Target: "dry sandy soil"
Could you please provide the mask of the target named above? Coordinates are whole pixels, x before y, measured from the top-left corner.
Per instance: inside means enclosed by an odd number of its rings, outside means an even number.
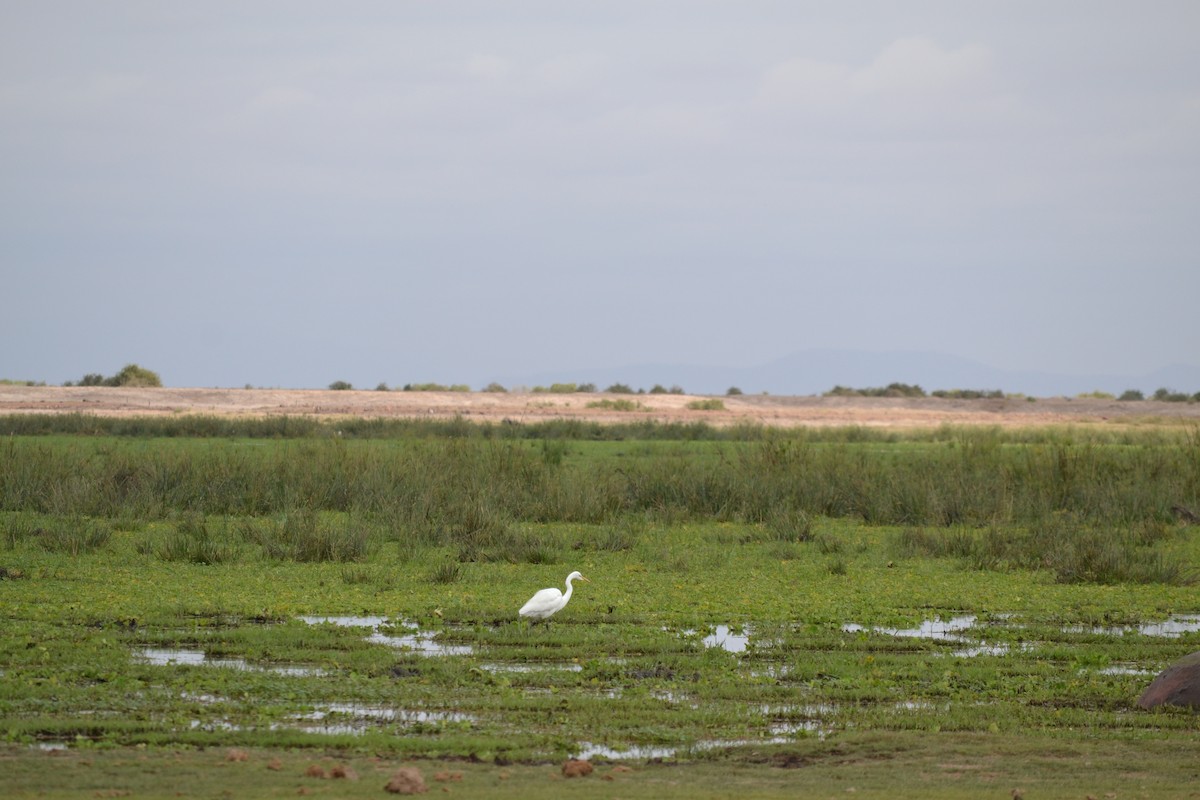
[[[749,423],[783,427],[810,426],[862,426],[896,428],[929,428],[944,424],[1019,427],[1064,424],[1140,425],[1151,424],[1200,424],[1200,404],[1147,401],[1127,402],[1078,398],[971,400],[746,395],[720,398],[725,410],[705,411],[686,408],[699,397],[692,395],[637,395],[450,392],[74,387],[0,385],[0,415],[32,413],[82,413],[109,416],[156,416],[186,414],[256,416],[375,417],[445,419],[460,416],[469,420],[532,422],[566,418],[623,423],[645,419],[678,422],[704,421],[715,426]],[[587,406],[606,399],[628,399],[638,404],[638,409],[628,412]]]

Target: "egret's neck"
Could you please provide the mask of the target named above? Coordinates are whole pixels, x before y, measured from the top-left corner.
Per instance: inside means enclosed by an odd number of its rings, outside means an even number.
[[[566,591],[564,595],[564,605],[571,596],[573,591],[573,578],[569,577],[566,581]]]

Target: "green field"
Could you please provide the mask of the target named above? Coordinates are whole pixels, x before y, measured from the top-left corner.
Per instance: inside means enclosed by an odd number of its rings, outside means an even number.
[[[1193,428],[1158,425],[1140,429],[941,430],[907,435],[856,429],[788,433],[698,426],[489,426],[267,421],[46,419],[13,416],[0,447],[0,756],[7,796],[169,796],[378,795],[395,766],[417,765],[431,782],[460,795],[630,797],[953,796],[1185,796],[1196,787],[1200,718],[1189,709],[1140,710],[1135,699],[1159,671],[1200,646],[1200,538],[1179,509],[1200,510],[1200,434]],[[578,569],[590,579],[548,625],[518,623],[515,610],[533,593]],[[598,769],[565,785],[557,766],[570,756],[589,757]],[[312,765],[344,765],[358,780],[305,777]]]

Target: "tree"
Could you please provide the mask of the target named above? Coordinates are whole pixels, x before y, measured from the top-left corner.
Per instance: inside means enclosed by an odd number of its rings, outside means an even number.
[[[161,387],[162,383],[158,374],[148,369],[143,368],[136,364],[128,364],[111,379],[112,385],[134,387]]]

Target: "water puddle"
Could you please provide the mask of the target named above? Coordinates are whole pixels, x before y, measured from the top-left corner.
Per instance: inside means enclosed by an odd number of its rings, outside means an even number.
[[[869,628],[853,623],[849,623],[842,626],[843,632],[854,632],[869,631],[899,638],[916,638],[938,640],[964,641],[964,637],[960,636],[960,632],[971,629],[975,626],[977,618],[973,615],[962,615],[943,621],[939,619],[923,621],[917,628],[903,629],[877,627]]]
[[[474,654],[474,649],[468,645],[455,645],[441,644],[435,640],[436,633],[422,632],[418,624],[408,621],[394,623],[382,616],[300,616],[300,620],[310,625],[331,624],[339,626],[369,629],[367,641],[391,647],[395,649],[425,656],[466,656]],[[384,633],[382,629],[399,626],[410,632],[399,635]]]
[[[319,668],[288,665],[256,665],[248,663],[245,659],[237,658],[218,659],[210,658],[201,650],[156,648],[143,648],[134,652],[133,657],[136,662],[158,666],[169,666],[176,665],[221,667],[249,671],[271,672],[276,674],[303,677],[319,676],[327,674],[325,670]]]
[[[235,732],[245,730],[242,726],[234,724],[227,720],[223,720],[202,721],[198,719],[190,720],[189,729],[210,732]]]
[[[748,645],[750,637],[749,631],[737,632],[728,625],[717,625],[714,633],[704,638],[703,642],[706,648],[718,647],[732,653],[740,653],[745,651]]]
[[[783,736],[773,736],[769,738],[750,740],[709,740],[678,747],[640,746],[636,745],[618,748],[587,742],[579,742],[577,754],[573,758],[585,760],[600,758],[611,760],[634,760],[671,759],[682,753],[694,753],[729,747],[781,744],[793,741],[793,737]]]
[[[973,615],[958,615],[947,620],[937,619],[925,620],[915,628],[890,628],[877,626],[869,628],[853,623],[843,624],[842,630],[849,633],[862,632],[871,632],[899,638],[913,638],[958,643],[968,645],[950,652],[951,656],[963,658],[972,658],[986,655],[999,656],[1008,654],[1012,648],[1006,644],[990,644],[985,641],[976,641],[962,634],[977,627],[977,617]],[[1028,650],[1031,646],[1025,643],[1021,649]]]
[[[304,732],[332,735],[361,735],[381,723],[411,727],[419,725],[439,725],[445,723],[475,722],[476,717],[459,712],[406,709],[345,703],[336,703],[319,706],[316,710],[295,717]]]
[[[1186,634],[1200,632],[1200,615],[1174,615],[1163,621],[1136,625],[1104,626],[1065,626],[1062,630],[1067,633],[1115,636],[1124,636],[1130,634],[1137,634],[1156,637],[1177,638]]]
[[[1124,676],[1144,676],[1155,675],[1154,671],[1129,665],[1112,665],[1096,670],[1097,674],[1105,675]]]
[[[580,672],[584,669],[581,664],[570,662],[553,662],[513,663],[490,662],[478,665],[481,669],[493,673],[529,673],[541,671],[550,671],[559,670],[571,672]]]

